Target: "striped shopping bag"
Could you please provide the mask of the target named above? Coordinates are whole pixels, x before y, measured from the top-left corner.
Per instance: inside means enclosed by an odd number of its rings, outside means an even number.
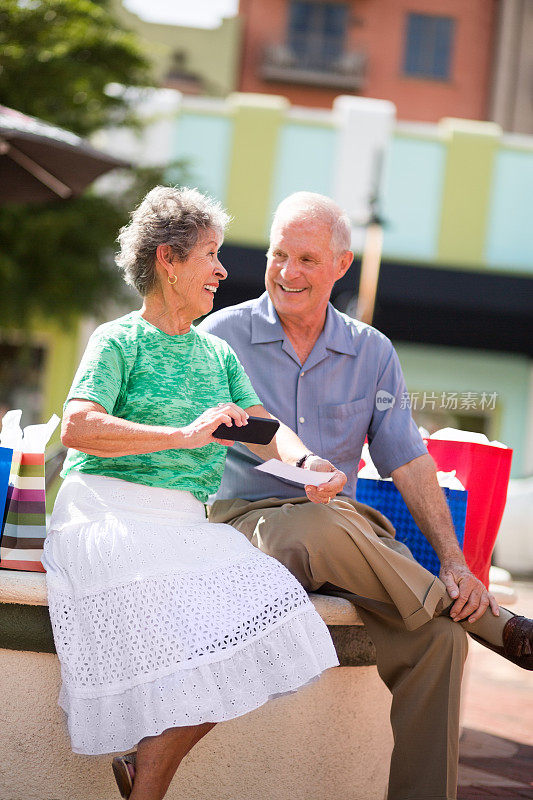
[[[0,543],[0,568],[41,572],[45,571],[41,563],[42,550],[46,532],[45,481],[45,453],[20,453],[14,452],[12,461]]]

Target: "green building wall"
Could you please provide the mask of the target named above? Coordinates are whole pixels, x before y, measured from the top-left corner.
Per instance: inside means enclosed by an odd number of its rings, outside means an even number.
[[[446,137],[446,162],[441,207],[440,229],[436,261],[451,266],[484,268],[485,244],[495,158],[502,130],[496,124],[456,120],[444,120],[441,125]]]
[[[45,343],[47,351],[43,381],[43,421],[48,420],[54,413],[61,417],[64,402],[79,361],[79,337],[80,327],[77,323],[71,330],[66,330],[45,322],[39,329],[40,335]],[[54,437],[59,438],[58,430]]]
[[[531,361],[525,356],[403,343],[396,343],[396,347],[404,373],[409,393],[419,393],[420,398],[425,393],[473,392],[479,396],[484,392],[489,395],[495,392],[497,396],[495,410],[490,416],[489,438],[500,441],[513,449],[512,477],[522,477],[525,473],[525,447],[528,407],[533,406],[533,397],[531,393]]]

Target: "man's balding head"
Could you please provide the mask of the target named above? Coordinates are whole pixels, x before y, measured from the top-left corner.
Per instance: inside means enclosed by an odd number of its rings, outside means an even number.
[[[350,225],[346,214],[329,197],[309,192],[298,192],[285,199],[276,210],[271,230],[265,277],[266,288],[283,325],[299,326],[308,331],[313,328],[315,333],[322,328],[331,292],[335,282],[345,274],[354,258],[350,248]]]
[[[315,222],[327,225],[331,231],[331,239],[330,246],[335,255],[350,250],[351,242],[351,228],[348,215],[330,198],[322,194],[305,191],[300,191],[290,195],[279,204],[275,212],[272,224],[271,231],[281,222],[301,220],[307,222]]]

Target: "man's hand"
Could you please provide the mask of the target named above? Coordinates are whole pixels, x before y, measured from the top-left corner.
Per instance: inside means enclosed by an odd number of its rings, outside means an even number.
[[[318,486],[308,485],[305,486],[306,495],[311,502],[326,504],[340,492],[344,486],[347,480],[347,476],[342,472],[334,467],[330,462],[315,455],[311,455],[305,461],[304,468],[310,470],[326,472],[331,472],[332,476],[330,480]]]
[[[451,598],[456,600],[450,610],[450,616],[453,620],[458,622],[465,619],[470,623],[474,622],[481,617],[489,606],[494,616],[499,616],[499,607],[497,601],[480,580],[476,578],[465,564],[452,561],[445,561],[441,563],[440,578],[444,583]]]
[[[467,620],[472,623],[479,619],[490,605],[492,612],[495,616],[499,616],[499,608],[495,599],[469,569],[459,546],[448,506],[437,480],[435,463],[429,454],[425,454],[416,458],[390,473],[416,523],[435,550],[441,562],[440,578],[446,586],[449,596],[455,601],[450,610],[450,617],[456,621]]]

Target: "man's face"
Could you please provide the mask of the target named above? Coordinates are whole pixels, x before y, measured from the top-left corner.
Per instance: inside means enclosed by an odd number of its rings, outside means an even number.
[[[346,251],[341,254],[335,254],[331,248],[331,228],[327,223],[316,219],[311,220],[295,215],[276,220],[272,228],[270,246],[267,255],[267,265],[265,279],[265,285],[273,304],[281,318],[294,319],[305,324],[311,324],[324,315],[334,282],[346,272],[352,260],[352,254]]]

